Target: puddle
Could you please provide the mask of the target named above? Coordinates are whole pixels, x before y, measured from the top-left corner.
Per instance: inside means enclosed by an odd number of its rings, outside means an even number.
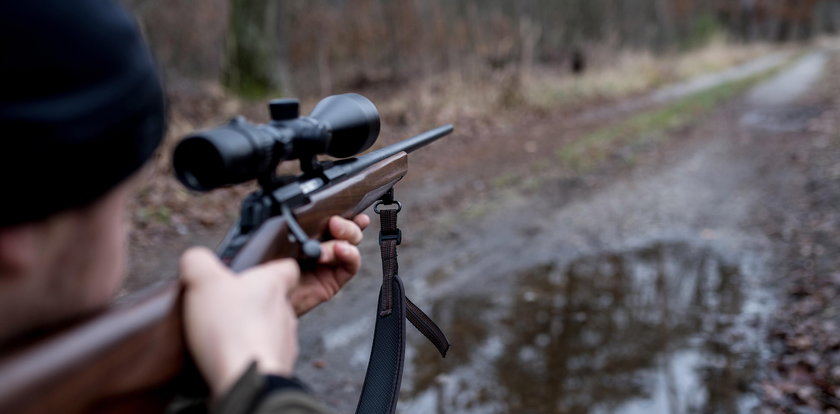
[[[756,402],[751,393],[761,352],[760,317],[768,306],[750,283],[756,268],[741,257],[739,263],[729,260],[707,245],[696,245],[685,242],[659,242],[635,249],[581,258],[565,264],[548,263],[511,276],[509,294],[456,296],[437,299],[431,313],[454,342],[448,358],[442,360],[416,337],[408,350],[400,413],[637,413],[746,412]]]
[[[827,108],[820,107],[793,106],[789,107],[767,108],[756,108],[745,113],[740,120],[740,125],[771,132],[795,132],[807,130],[811,124],[812,120],[820,116]]]

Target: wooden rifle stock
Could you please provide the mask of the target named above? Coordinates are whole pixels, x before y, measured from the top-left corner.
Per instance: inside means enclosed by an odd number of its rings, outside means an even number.
[[[181,305],[181,287],[176,281],[153,286],[86,320],[24,346],[5,352],[0,359],[0,413],[159,412],[187,382],[201,382],[197,375],[182,375],[191,365],[182,328]],[[306,233],[315,238],[324,239],[329,216],[336,215],[350,218],[363,211],[380,198],[407,173],[407,153],[400,152],[310,196],[310,202],[294,210],[297,220]],[[263,223],[231,263],[232,269],[237,272],[273,259],[296,256],[297,246],[290,241],[285,221],[282,217],[274,217]]]

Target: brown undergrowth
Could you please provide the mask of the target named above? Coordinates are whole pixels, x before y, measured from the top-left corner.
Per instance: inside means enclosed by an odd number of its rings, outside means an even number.
[[[767,223],[771,236],[785,246],[781,268],[784,290],[779,309],[773,316],[769,336],[772,355],[767,379],[761,383],[765,406],[762,412],[773,413],[840,413],[840,303],[837,299],[840,295],[840,160],[840,86],[840,57],[834,56],[818,98],[827,100],[828,109],[809,126],[815,138],[798,142],[790,157],[790,164],[804,175],[805,185],[801,190],[801,199],[788,201],[795,204]]]

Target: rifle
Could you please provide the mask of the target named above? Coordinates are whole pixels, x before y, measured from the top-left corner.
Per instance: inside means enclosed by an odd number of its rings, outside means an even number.
[[[304,264],[319,257],[319,240],[327,239],[326,226],[330,215],[353,217],[384,197],[407,172],[407,154],[452,132],[452,125],[442,126],[358,157],[348,158],[371,147],[379,134],[379,115],[372,103],[358,94],[330,96],[319,103],[309,117],[298,117],[298,101],[287,99],[270,101],[271,123],[258,126],[236,117],[228,125],[190,135],[180,142],[173,155],[173,166],[179,179],[190,188],[202,191],[256,179],[261,187],[243,201],[241,216],[216,250],[221,259],[237,272],[276,258],[297,256]],[[6,353],[0,359],[0,413],[63,412],[159,412],[182,387],[201,387],[202,381],[192,365],[182,329],[180,284],[174,282],[161,282],[132,295],[100,313]],[[281,161],[300,159],[302,173],[295,176],[276,177],[276,167]],[[318,153],[346,159],[328,162],[318,161]]]

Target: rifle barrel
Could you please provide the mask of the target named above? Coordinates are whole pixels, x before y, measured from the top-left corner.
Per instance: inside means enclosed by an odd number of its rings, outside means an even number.
[[[452,132],[454,128],[450,123],[427,131],[415,136],[387,146],[360,156],[344,165],[346,175],[349,176],[354,174],[359,171],[401,152],[410,153],[417,149],[427,145]]]

